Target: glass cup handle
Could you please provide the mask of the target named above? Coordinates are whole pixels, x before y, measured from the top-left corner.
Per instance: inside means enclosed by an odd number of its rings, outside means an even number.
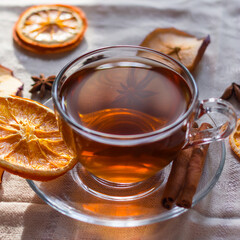
[[[191,146],[193,145],[210,143],[210,142],[223,140],[230,135],[235,128],[237,119],[236,113],[232,105],[226,101],[221,99],[215,98],[210,98],[210,99],[199,101],[198,107],[196,111],[195,120],[196,121],[202,117],[203,115],[208,114],[213,121],[212,125],[216,123],[213,127],[205,130],[200,131],[195,128],[190,128],[188,135],[188,139],[187,146]],[[224,119],[220,125],[217,124],[219,117]]]

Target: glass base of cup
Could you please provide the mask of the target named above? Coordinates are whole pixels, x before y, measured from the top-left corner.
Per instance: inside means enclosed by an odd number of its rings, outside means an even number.
[[[79,164],[71,171],[72,177],[76,183],[86,191],[95,196],[104,199],[114,201],[130,201],[139,199],[147,196],[153,193],[160,188],[163,183],[165,179],[164,169],[155,175],[148,179],[144,181],[136,183],[124,184],[120,184],[107,181],[99,178],[93,175],[89,172],[80,164]]]

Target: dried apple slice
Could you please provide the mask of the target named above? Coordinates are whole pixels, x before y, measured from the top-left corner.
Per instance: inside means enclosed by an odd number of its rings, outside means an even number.
[[[13,76],[13,72],[9,69],[1,65],[0,66],[0,96],[16,95],[21,96],[23,88],[23,83],[18,79]]]
[[[0,66],[0,76],[5,75],[13,75],[13,74],[12,70],[9,69],[1,65]]]
[[[161,52],[166,54],[181,62],[184,65],[192,72],[198,64],[202,57],[206,49],[210,42],[210,36],[208,35],[207,37],[199,39],[192,35],[174,28],[157,28],[152,32],[148,35],[146,37],[141,44],[141,46],[147,47]]]

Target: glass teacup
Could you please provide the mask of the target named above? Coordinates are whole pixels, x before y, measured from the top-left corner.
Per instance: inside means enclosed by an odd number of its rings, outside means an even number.
[[[163,170],[170,162],[174,160],[181,149],[196,144],[204,144],[224,139],[234,130],[236,122],[236,115],[232,106],[223,100],[211,98],[203,101],[198,101],[198,89],[193,77],[183,65],[170,57],[154,50],[136,46],[113,46],[96,50],[83,55],[73,61],[64,67],[57,77],[53,85],[52,96],[60,130],[64,139],[68,145],[75,152],[79,159],[79,166],[77,174],[80,183],[86,190],[99,197],[114,200],[130,200],[140,198],[149,194],[158,188],[164,180]],[[220,125],[203,131],[199,131],[192,127],[193,123],[203,115],[212,113],[220,114],[225,119]]]

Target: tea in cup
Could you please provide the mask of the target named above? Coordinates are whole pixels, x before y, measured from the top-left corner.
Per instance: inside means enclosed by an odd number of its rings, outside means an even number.
[[[197,86],[192,76],[186,68],[180,63],[166,55],[150,49],[136,46],[113,46],[96,50],[81,56],[63,68],[53,85],[52,95],[60,130],[66,143],[73,149],[79,158],[81,166],[81,178],[91,178],[91,185],[87,179],[83,180],[86,189],[97,195],[111,198],[115,191],[118,200],[142,196],[149,193],[149,189],[154,190],[162,181],[161,171],[174,160],[181,149],[194,144],[205,143],[226,138],[234,129],[236,122],[236,115],[231,105],[221,99],[210,99],[200,102],[198,98],[198,91]],[[227,119],[222,125],[213,129],[202,131],[193,130],[192,125],[199,116],[210,112],[221,112]]]

